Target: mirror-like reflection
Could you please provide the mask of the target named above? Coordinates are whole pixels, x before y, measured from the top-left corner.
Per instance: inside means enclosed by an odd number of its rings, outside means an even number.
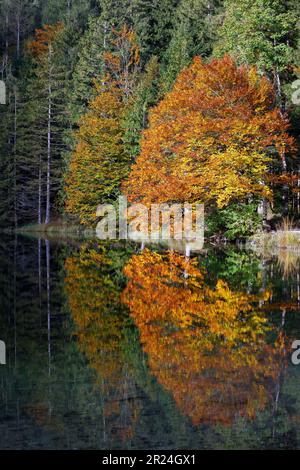
[[[174,253],[163,255],[146,251],[140,255],[134,256],[124,271],[130,280],[124,294],[124,298],[139,329],[144,350],[148,356],[150,369],[164,388],[171,392],[180,410],[191,418],[194,426],[202,423],[230,425],[239,416],[254,419],[258,410],[263,410],[271,398],[275,382],[278,376],[284,350],[281,336],[271,346],[267,341],[267,335],[272,329],[266,317],[257,307],[260,298],[237,291],[233,292],[225,281],[219,279],[214,289],[205,284],[204,274],[197,266],[197,261],[187,259]],[[269,294],[265,293],[260,300],[266,300]]]
[[[96,372],[95,385],[101,394],[104,429],[106,435],[114,432],[115,438],[123,442],[131,438],[134,434],[140,407],[137,388],[134,380],[132,368],[126,359],[126,326],[128,322],[127,314],[120,303],[120,279],[115,279],[117,266],[103,247],[97,250],[90,244],[86,244],[81,248],[80,253],[67,259],[65,263],[66,273],[65,286],[69,301],[70,310],[75,326],[75,335],[77,339],[79,349],[88,360],[89,366]]]
[[[189,257],[162,247],[141,248],[132,244],[108,243],[96,241],[27,239],[18,236],[0,238],[0,337],[7,345],[7,366],[0,366],[0,447],[4,449],[123,449],[300,448],[300,400],[298,393],[300,382],[300,368],[292,365],[290,360],[292,340],[300,338],[300,294],[299,259],[295,256],[271,256],[229,247]]]

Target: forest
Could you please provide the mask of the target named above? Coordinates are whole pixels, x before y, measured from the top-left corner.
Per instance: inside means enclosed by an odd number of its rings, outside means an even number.
[[[300,3],[295,0],[0,0],[0,78],[6,87],[6,104],[0,104],[0,226],[1,230],[19,230],[27,226],[38,228],[66,225],[95,228],[97,223],[96,211],[99,204],[116,203],[120,194],[126,194],[130,203],[204,203],[207,235],[222,237],[230,240],[245,239],[262,230],[270,231],[280,227],[296,228],[300,218],[299,106],[300,102]]]
[[[300,0],[0,0],[0,345],[5,346],[5,360],[0,361],[0,450],[95,450],[98,465],[100,451],[149,449],[154,451],[195,449],[202,450],[230,449],[285,450],[300,449],[300,305]],[[99,238],[97,229],[104,218],[98,207],[111,207],[120,221],[120,201],[126,200],[128,211],[142,205],[150,213],[156,206],[180,206],[180,216],[200,205],[205,211],[205,242],[193,237],[138,240],[122,237]],[[155,228],[165,225],[162,216]]]

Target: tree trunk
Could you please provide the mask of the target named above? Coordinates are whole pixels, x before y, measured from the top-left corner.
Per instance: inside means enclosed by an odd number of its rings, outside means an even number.
[[[52,129],[51,125],[52,115],[52,88],[51,84],[52,80],[51,74],[52,52],[52,47],[50,44],[49,49],[49,76],[48,81],[49,79],[48,86],[48,120],[47,143],[47,169],[46,192],[46,211],[45,224],[49,224],[51,216],[50,217],[51,211],[51,161],[52,139]]]
[[[41,155],[39,158],[39,171],[38,190],[38,224],[41,225],[42,221],[42,167],[41,169],[42,162]]]
[[[21,28],[20,23],[20,18],[18,15],[17,22],[17,27],[16,25],[17,29],[16,33],[17,39],[17,58],[19,61],[20,55],[20,26]]]
[[[70,22],[71,17],[72,1],[73,0],[67,0],[67,9],[68,13],[67,18],[68,18],[68,22]]]

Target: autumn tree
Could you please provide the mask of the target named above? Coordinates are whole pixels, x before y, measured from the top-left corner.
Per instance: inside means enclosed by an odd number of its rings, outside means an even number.
[[[96,222],[96,209],[99,204],[116,200],[118,195],[121,182],[129,171],[129,156],[125,148],[123,136],[124,136],[123,120],[125,109],[134,86],[139,58],[139,50],[135,41],[135,33],[125,26],[119,31],[115,31],[113,41],[114,50],[104,55],[105,73],[101,82],[95,84],[96,90],[96,98],[90,102],[88,111],[81,120],[79,129],[75,136],[77,143],[75,150],[71,157],[70,165],[66,180],[66,211],[73,216],[78,217],[81,223],[91,225]]]
[[[258,300],[268,300],[268,291],[260,298],[241,292],[231,290],[226,282],[219,279],[215,287],[209,287],[206,283],[204,271],[198,267],[196,260],[188,260],[183,256],[170,252],[162,255],[145,249],[142,254],[133,256],[124,271],[129,280],[122,297],[139,329],[141,342],[148,359],[149,368],[160,384],[171,393],[180,411],[191,418],[194,425],[205,424],[214,424],[231,425],[238,416],[248,419],[254,419],[257,413],[265,408],[272,399],[272,393],[279,369],[278,358],[284,356],[282,337],[274,346],[268,345],[267,336],[272,328],[265,315],[258,307]]]
[[[228,53],[235,58],[239,64],[248,64],[256,66],[259,72],[269,77],[274,86],[277,104],[283,113],[289,105],[288,96],[290,92],[288,84],[296,79],[295,72],[296,66],[299,62],[298,57],[299,29],[297,7],[294,1],[271,0],[239,1],[227,0],[225,4],[225,20],[219,31],[219,39],[216,44],[214,53],[218,56]],[[299,184],[298,173],[299,171],[297,161],[289,159],[283,155],[283,179],[279,181],[273,180],[275,186],[275,192],[280,210],[286,215],[289,211],[289,200],[293,200],[292,193],[289,188],[293,187],[293,177],[297,176],[297,185]]]
[[[288,121],[274,105],[274,88],[268,79],[259,75],[256,69],[243,66],[238,67],[228,55],[222,59],[214,60],[207,64],[196,58],[191,66],[181,72],[171,92],[151,111],[149,128],[144,133],[141,146],[141,152],[123,188],[131,202],[141,202],[145,204],[180,202],[188,201],[205,203],[207,207],[225,207],[231,202],[246,201],[250,198],[272,198],[272,190],[265,180],[271,165],[277,167],[293,147],[293,140],[287,133]]]
[[[111,276],[113,269],[110,259],[106,252],[104,247],[98,247],[87,243],[81,247],[80,253],[66,259],[65,265],[66,273],[65,283],[69,306],[76,326],[76,335],[82,350],[88,357],[92,367],[97,370],[99,376],[106,380],[110,377],[118,375],[122,364],[122,351],[120,347],[123,336],[122,329],[125,319],[123,314],[119,307],[119,296],[118,287],[114,285]]]
[[[169,44],[173,23],[173,17],[179,0],[125,0],[121,2],[114,0],[101,0],[101,14],[90,16],[87,29],[79,41],[78,58],[74,73],[74,88],[71,99],[72,109],[74,120],[83,114],[89,101],[95,97],[95,91],[92,85],[94,79],[100,79],[104,70],[103,52],[113,51],[112,42],[115,30],[119,30],[125,25],[136,32],[136,38],[141,54],[141,62],[143,67],[148,63],[152,56],[156,55],[160,58]]]

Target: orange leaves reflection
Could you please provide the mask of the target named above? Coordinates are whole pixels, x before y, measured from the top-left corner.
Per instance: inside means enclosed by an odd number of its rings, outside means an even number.
[[[224,281],[219,280],[214,289],[205,283],[203,272],[197,266],[197,262],[173,253],[162,255],[145,250],[141,255],[133,257],[124,271],[130,281],[123,295],[123,300],[129,307],[133,318],[139,329],[144,351],[148,354],[149,367],[161,385],[171,392],[180,410],[186,415],[190,417],[195,425],[203,423],[230,425],[238,415],[250,419],[255,417],[256,413],[266,407],[272,395],[272,383],[278,376],[279,363],[278,358],[283,352],[279,345],[272,346],[267,344],[267,335],[270,330],[266,317],[253,306],[257,299],[252,296],[241,292],[233,292]]]

